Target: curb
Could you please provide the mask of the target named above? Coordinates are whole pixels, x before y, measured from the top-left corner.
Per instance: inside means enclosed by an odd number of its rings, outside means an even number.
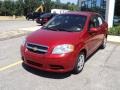
[[[107,41],[112,43],[116,43],[120,44],[120,36],[118,36],[108,35]]]
[[[25,16],[19,16],[15,17],[11,16],[0,16],[0,21],[15,21],[22,20],[26,20]]]

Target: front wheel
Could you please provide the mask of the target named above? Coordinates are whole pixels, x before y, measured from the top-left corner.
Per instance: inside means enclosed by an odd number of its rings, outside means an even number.
[[[74,67],[73,72],[76,74],[80,73],[83,69],[85,62],[85,55],[82,51],[82,53],[80,53],[76,61],[76,63]]]

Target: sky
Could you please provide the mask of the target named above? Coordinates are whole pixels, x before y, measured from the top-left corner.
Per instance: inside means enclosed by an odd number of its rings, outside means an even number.
[[[65,3],[69,2],[77,4],[77,0],[59,0],[63,3]],[[56,0],[52,0],[54,1]]]

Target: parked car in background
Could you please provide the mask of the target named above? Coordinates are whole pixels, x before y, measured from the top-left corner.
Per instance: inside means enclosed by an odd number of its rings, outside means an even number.
[[[36,22],[42,25],[46,23],[52,18],[58,14],[52,13],[46,13],[42,15],[36,19]]]
[[[107,37],[108,28],[108,24],[105,21],[99,14],[91,12],[71,12],[67,13],[58,15],[53,18],[40,29],[32,33],[28,36],[27,37],[24,42],[21,46],[21,54],[23,61],[23,63],[31,67],[33,67],[41,70],[53,72],[61,72],[61,73],[65,72],[74,71],[76,74],[82,71],[84,66],[85,62],[89,56],[95,52],[99,47],[104,48],[106,47]]]
[[[39,17],[43,14],[45,13],[36,12],[30,13],[32,12],[29,13],[26,15],[26,19],[29,20],[31,19],[34,20]]]
[[[116,25],[120,25],[120,16],[114,16],[113,20],[113,24]]]

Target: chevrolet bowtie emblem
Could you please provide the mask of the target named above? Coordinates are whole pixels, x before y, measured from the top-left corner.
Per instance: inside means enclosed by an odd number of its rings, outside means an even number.
[[[36,47],[31,48],[34,50],[32,51],[37,51],[39,49]]]

